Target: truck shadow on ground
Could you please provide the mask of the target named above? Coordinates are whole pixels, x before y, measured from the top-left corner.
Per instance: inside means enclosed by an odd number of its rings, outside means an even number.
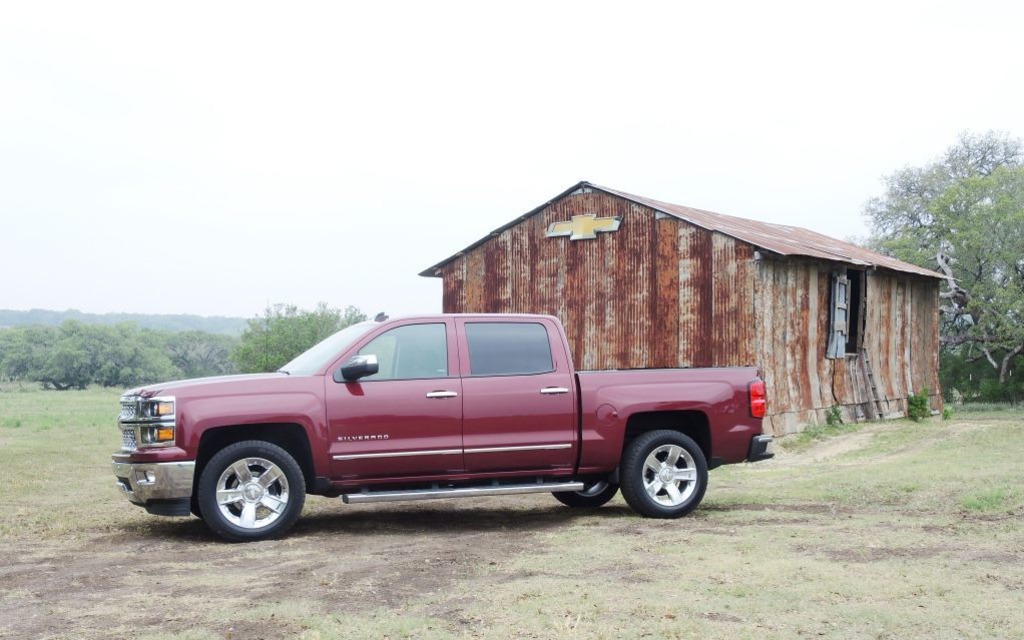
[[[557,505],[533,508],[466,507],[416,505],[411,507],[407,504],[404,509],[398,505],[371,507],[363,506],[352,508],[339,505],[336,511],[322,511],[303,514],[286,537],[296,539],[325,535],[374,536],[382,533],[395,534],[451,533],[533,532],[570,526],[582,520],[640,521],[639,517],[626,505],[609,505],[596,509],[571,509]],[[127,525],[122,531],[133,536],[155,540],[185,539],[198,542],[211,542],[220,540],[197,517],[185,519],[153,520],[142,526]]]
[[[390,506],[385,509],[367,509],[311,514],[300,519],[293,531],[297,535],[316,533],[374,534],[382,530],[399,533],[432,532],[463,533],[482,533],[511,530],[525,530],[534,531],[568,526],[579,520],[587,518],[616,519],[638,517],[626,506],[606,506],[598,509],[580,510],[556,506],[529,509],[490,507],[418,506],[404,510],[397,506]]]

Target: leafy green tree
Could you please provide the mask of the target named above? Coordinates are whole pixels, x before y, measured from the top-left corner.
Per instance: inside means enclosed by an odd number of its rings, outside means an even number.
[[[51,351],[58,340],[58,330],[53,327],[28,326],[9,329],[0,332],[0,374],[9,379],[16,380],[36,380],[35,376],[45,365]]]
[[[872,246],[908,262],[935,269],[945,275],[941,295],[942,346],[968,361],[985,359],[998,374],[999,384],[1006,383],[1015,360],[1024,352],[1024,142],[999,133],[991,132],[981,135],[963,135],[940,159],[923,167],[906,167],[886,178],[886,193],[868,202],[866,213],[872,225]]]
[[[126,387],[180,377],[181,373],[171,362],[164,350],[164,339],[157,333],[138,329],[133,323],[114,326],[93,326],[70,320],[64,322],[59,328],[41,327],[28,327],[12,329],[0,333],[0,365],[5,375],[13,379],[42,382],[45,387],[61,390],[76,388],[83,389],[92,384],[105,386]]]
[[[330,307],[321,301],[313,311],[301,310],[294,305],[277,304],[267,307],[264,314],[251,320],[230,357],[241,372],[267,372],[277,370],[296,356],[330,335],[352,324],[366,320],[366,316],[355,307],[349,306],[344,311]]]
[[[234,373],[236,369],[229,356],[232,350],[238,343],[238,339],[230,336],[199,331],[185,331],[168,335],[166,341],[166,349],[171,361],[181,372],[184,378],[224,375]]]

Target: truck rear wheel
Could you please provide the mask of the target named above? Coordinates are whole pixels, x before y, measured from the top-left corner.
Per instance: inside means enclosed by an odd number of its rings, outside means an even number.
[[[282,535],[291,528],[301,513],[305,496],[305,480],[301,469],[293,457],[281,447],[264,441],[251,440],[231,444],[214,455],[206,465],[200,477],[198,489],[198,505],[204,521],[216,533],[226,539],[237,542],[262,540]]]
[[[596,508],[605,504],[615,496],[619,489],[618,485],[613,484],[606,481],[599,481],[585,487],[583,491],[573,492],[556,492],[552,494],[557,500],[566,506],[580,508]]]
[[[707,486],[708,470],[704,454],[695,441],[682,433],[670,430],[658,430],[642,434],[628,444],[623,455],[621,470],[622,492],[627,503],[638,513],[644,516],[659,518],[677,518],[688,514],[701,502]]]

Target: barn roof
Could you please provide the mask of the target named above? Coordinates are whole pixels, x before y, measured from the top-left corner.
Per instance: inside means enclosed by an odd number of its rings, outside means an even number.
[[[939,273],[804,228],[752,220],[659,201],[582,181],[545,203],[492,232],[466,248],[423,271],[420,276],[438,277],[440,268],[506,230],[524,221],[556,201],[581,189],[604,192],[650,208],[702,228],[722,233],[767,251],[784,256],[801,256],[845,263],[861,267],[876,267],[925,276],[940,278]]]

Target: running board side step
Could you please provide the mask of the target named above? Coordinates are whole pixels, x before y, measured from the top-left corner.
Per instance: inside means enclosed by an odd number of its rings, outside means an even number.
[[[582,491],[585,486],[582,482],[538,482],[526,484],[489,485],[468,487],[444,487],[436,486],[431,488],[395,491],[371,491],[365,490],[358,493],[341,494],[341,499],[348,504],[425,500],[464,497],[489,496],[568,491]]]

